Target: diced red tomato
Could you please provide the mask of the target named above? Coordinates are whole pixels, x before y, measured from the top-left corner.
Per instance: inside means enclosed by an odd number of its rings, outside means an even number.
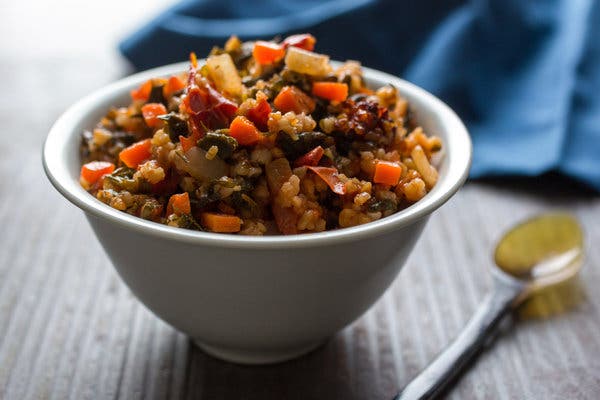
[[[320,146],[318,146],[313,149],[296,160],[295,159],[294,165],[295,167],[306,166],[317,166],[324,153],[324,149]]]
[[[333,192],[342,195],[346,194],[346,189],[344,184],[338,176],[338,172],[336,168],[330,167],[309,166],[308,169],[312,171],[318,175],[330,188]]]
[[[266,98],[262,98],[257,100],[257,104],[246,113],[246,117],[253,122],[256,127],[261,131],[266,131],[268,128],[268,119],[271,112],[271,108]]]
[[[171,170],[168,170],[165,178],[157,183],[152,184],[152,193],[159,195],[166,195],[172,193],[177,190],[179,180],[179,176]]]
[[[297,47],[309,51],[313,51],[316,41],[315,37],[309,34],[295,34],[297,35],[292,35],[286,38],[283,42],[284,47],[290,47],[288,46]]]
[[[203,88],[194,83],[187,87],[187,94],[183,100],[182,105],[183,110],[189,115],[192,133],[197,134],[199,138],[203,137],[207,129],[210,130],[224,128],[228,126],[232,117],[234,116],[238,108],[236,104],[226,98],[204,81]]]

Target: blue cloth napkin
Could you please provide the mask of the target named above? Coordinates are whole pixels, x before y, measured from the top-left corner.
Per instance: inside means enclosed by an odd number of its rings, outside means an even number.
[[[469,128],[474,142],[474,155],[471,177],[517,175],[536,176],[548,171],[559,171],[600,190],[600,0],[446,0],[325,0],[268,0],[264,1],[201,0],[182,2],[161,14],[121,43],[120,50],[139,70],[185,59],[190,50],[204,55],[215,44],[222,44],[233,33],[244,39],[269,38],[308,31],[317,37],[317,51],[329,54],[335,59],[358,59],[365,65],[404,77],[439,96],[458,112]]]

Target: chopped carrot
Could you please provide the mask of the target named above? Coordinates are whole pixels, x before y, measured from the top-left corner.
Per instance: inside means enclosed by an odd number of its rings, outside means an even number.
[[[126,165],[131,168],[135,168],[144,161],[151,157],[151,139],[146,139],[141,141],[137,142],[122,150],[119,155],[120,160]]]
[[[213,232],[224,233],[228,233],[239,232],[241,229],[242,220],[237,216],[222,214],[207,212],[201,213],[201,222],[203,226]]]
[[[185,82],[180,79],[179,77],[175,76],[171,76],[163,87],[163,95],[166,99],[167,98],[171,96],[175,93],[185,88],[186,86]]]
[[[312,88],[312,93],[317,96],[326,99],[334,101],[342,101],[346,99],[348,95],[348,88],[347,84],[343,83],[333,82],[314,82]]]
[[[230,135],[236,139],[240,145],[252,145],[257,143],[262,140],[263,136],[253,123],[247,118],[243,116],[237,116],[232,122],[230,126]]]
[[[331,167],[327,167],[309,166],[308,168],[319,176],[330,188],[334,193],[342,195],[346,194],[346,189],[345,185],[338,176],[338,169]]]
[[[397,185],[402,173],[402,167],[398,163],[385,161],[378,161],[375,168],[375,174],[374,172],[373,182],[378,183],[389,185]]]
[[[285,56],[285,50],[283,46],[279,44],[271,42],[265,41],[256,41],[253,48],[253,56],[255,60],[258,64],[264,65],[271,64],[280,60]]]
[[[306,166],[317,166],[324,153],[324,149],[320,146],[318,146],[313,149],[299,158],[295,160],[294,165],[295,167]]]
[[[93,161],[83,165],[81,169],[80,175],[80,179],[91,185],[95,183],[105,175],[112,173],[116,166],[112,163],[104,161]]]
[[[159,103],[146,103],[141,109],[144,120],[146,122],[147,126],[153,128],[158,127],[163,125],[164,121],[157,117],[161,115],[167,114],[166,108],[163,104]]]
[[[175,194],[170,197],[168,202],[166,215],[177,214],[175,215],[190,214],[191,212],[191,206],[188,192],[185,192],[181,194]]]
[[[153,80],[149,80],[145,82],[138,88],[130,91],[131,98],[134,100],[138,100],[147,101],[150,95],[153,86],[152,81]]]
[[[300,89],[294,86],[285,86],[279,93],[274,100],[274,104],[277,109],[284,113],[292,111],[298,114],[302,112],[309,114],[313,112],[315,108],[315,101]]]
[[[189,137],[185,137],[180,135],[179,138],[182,148],[183,152],[185,153],[189,150],[196,145],[199,139],[196,139],[194,135],[190,135]]]
[[[288,46],[297,47],[309,51],[313,51],[316,41],[315,37],[310,34],[295,34],[297,35],[292,35],[286,38],[283,42],[284,47],[290,47]]]

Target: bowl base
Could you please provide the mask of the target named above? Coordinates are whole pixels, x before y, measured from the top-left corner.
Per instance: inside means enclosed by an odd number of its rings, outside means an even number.
[[[281,350],[254,350],[234,349],[210,345],[204,343],[196,339],[192,339],[194,344],[206,353],[212,356],[222,360],[239,364],[253,365],[270,364],[286,361],[293,359],[310,352],[324,343],[324,341],[313,342],[302,346]]]

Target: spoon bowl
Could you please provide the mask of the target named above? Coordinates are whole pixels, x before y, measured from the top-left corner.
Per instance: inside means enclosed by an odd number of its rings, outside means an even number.
[[[504,272],[527,283],[529,291],[528,296],[534,292],[555,284],[563,282],[578,273],[583,262],[583,232],[577,220],[569,214],[563,213],[543,214],[519,224],[507,232],[498,243],[494,255],[495,265]]]

